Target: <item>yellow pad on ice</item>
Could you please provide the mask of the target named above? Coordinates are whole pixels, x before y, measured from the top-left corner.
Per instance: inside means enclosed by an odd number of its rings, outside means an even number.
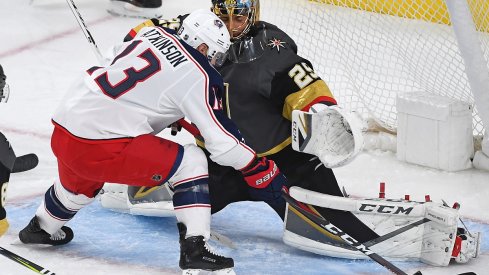
[[[9,224],[6,218],[5,218],[1,220],[0,221],[0,237],[4,234],[5,234],[9,227]]]

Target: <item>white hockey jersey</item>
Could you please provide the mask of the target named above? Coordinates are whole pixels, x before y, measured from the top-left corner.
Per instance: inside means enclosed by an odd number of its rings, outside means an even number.
[[[211,158],[217,163],[239,169],[244,167],[254,158],[254,151],[242,143],[242,138],[238,130],[223,112],[221,97],[224,88],[221,76],[210,64],[205,56],[179,39],[172,30],[156,27],[148,27],[141,30],[133,40],[114,47],[115,58],[111,58],[106,67],[94,67],[88,70],[86,75],[73,86],[65,96],[53,117],[54,122],[79,138],[91,140],[103,140],[133,137],[144,134],[157,134],[172,123],[184,117],[196,124],[205,140],[206,149],[211,153]]]

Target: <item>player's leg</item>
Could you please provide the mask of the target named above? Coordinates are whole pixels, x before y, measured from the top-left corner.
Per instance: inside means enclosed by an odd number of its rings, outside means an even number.
[[[172,202],[173,192],[167,188],[167,185],[151,187],[129,186],[113,183],[106,183],[103,188],[100,200],[103,207],[116,211],[130,213],[135,215],[154,216],[166,217],[175,215]],[[216,163],[210,159],[206,153],[209,173],[209,184],[211,207],[211,214],[217,213],[231,203],[242,201],[261,201],[261,199],[251,197],[248,190],[252,188],[243,179],[242,173],[229,166],[223,166]]]
[[[83,194],[77,194],[70,191],[60,182],[73,184],[77,176],[70,171],[67,167],[60,163],[59,165],[60,177],[61,182],[58,180],[47,190],[44,196],[44,200],[38,208],[34,216],[26,227],[19,232],[19,239],[24,243],[60,245],[70,242],[74,236],[73,231],[65,224],[74,217],[79,210],[93,201],[95,197],[88,197]],[[97,182],[95,186],[101,186],[102,182]],[[68,172],[72,175],[69,177],[65,176]]]
[[[162,0],[110,0],[108,9],[106,10],[113,15],[139,18],[147,18],[149,19],[154,18],[158,18],[162,16],[162,9],[161,11],[162,4]]]
[[[179,223],[178,227],[180,235],[180,246],[181,251],[179,264],[182,269],[191,272],[194,270],[230,270],[234,265],[233,260],[216,254],[208,246],[207,241],[210,236],[210,226],[211,204],[209,193],[207,161],[205,155],[201,149],[194,145],[189,145],[184,146],[184,153],[180,164],[174,175],[168,181],[173,191],[173,203],[177,219]]]
[[[88,174],[94,171],[83,166],[85,159],[76,160],[79,156],[90,155],[95,158],[107,159],[108,156],[98,154],[94,151],[105,152],[104,150],[92,150],[88,147],[96,147],[97,145],[90,145],[80,142],[73,138],[67,133],[55,128],[52,137],[52,148],[54,153],[58,159],[58,170],[59,178],[46,192],[43,201],[37,210],[34,216],[26,227],[19,232],[19,239],[24,243],[59,245],[65,244],[71,241],[74,235],[72,230],[65,225],[68,221],[72,219],[80,209],[92,202],[103,184],[103,181],[90,179],[80,175]],[[97,170],[105,171],[102,165]],[[123,148],[121,144],[118,144],[119,148]],[[111,152],[116,150],[105,150]],[[74,170],[84,170],[82,172]]]
[[[287,178],[289,186],[299,186],[306,189],[335,196],[343,196],[343,195],[332,170],[323,166],[318,158],[312,155],[296,152],[289,146],[271,157],[275,161]],[[318,211],[331,222],[336,225],[356,239],[360,241],[367,241],[379,236],[351,213],[337,210],[318,207]],[[285,214],[285,206],[281,213]]]

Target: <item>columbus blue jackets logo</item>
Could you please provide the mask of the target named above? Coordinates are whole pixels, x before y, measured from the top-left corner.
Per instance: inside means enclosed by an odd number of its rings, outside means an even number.
[[[274,38],[268,41],[270,42],[266,45],[272,48],[276,48],[278,52],[280,52],[280,48],[285,48],[284,44],[286,44],[287,43],[280,40],[281,39]]]
[[[217,20],[217,18],[214,22],[215,25],[220,29],[224,26],[221,20]]]

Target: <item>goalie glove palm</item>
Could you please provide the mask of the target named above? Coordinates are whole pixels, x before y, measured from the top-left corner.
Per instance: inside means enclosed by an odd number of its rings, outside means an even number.
[[[354,156],[360,152],[363,147],[362,122],[356,115],[346,111],[337,106],[325,106],[320,112],[304,112],[297,109],[292,112],[292,148],[297,151],[316,155],[326,167],[331,168],[342,166],[352,160]]]

